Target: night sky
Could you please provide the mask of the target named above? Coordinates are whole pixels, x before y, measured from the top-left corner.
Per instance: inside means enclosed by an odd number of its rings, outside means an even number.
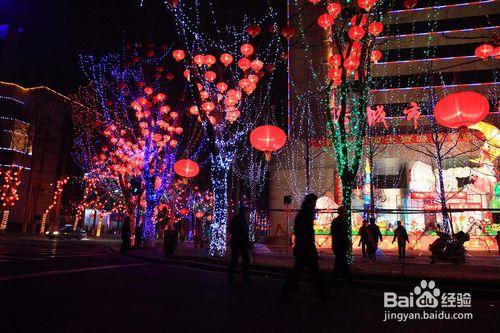
[[[25,86],[47,85],[65,94],[71,93],[81,84],[86,83],[78,64],[78,55],[83,52],[99,55],[119,48],[123,39],[138,41],[151,40],[159,42],[163,39],[173,40],[171,21],[162,0],[146,0],[143,7],[139,7],[139,0],[0,0],[0,24],[8,23],[21,27],[24,31],[19,52],[22,63],[20,71],[15,77],[14,81]]]

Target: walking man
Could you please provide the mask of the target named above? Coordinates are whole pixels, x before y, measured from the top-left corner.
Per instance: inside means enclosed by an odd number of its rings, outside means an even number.
[[[368,228],[367,230],[368,224],[366,220],[363,220],[363,223],[361,227],[359,228],[358,233],[358,234],[360,238],[358,245],[359,246],[361,246],[363,259],[367,257],[367,253],[368,233]]]
[[[367,247],[368,255],[369,259],[375,262],[376,258],[376,252],[378,248],[378,244],[379,240],[382,241],[382,235],[380,229],[375,223],[375,218],[370,218],[370,223],[368,227],[368,234],[367,232],[368,240]]]
[[[332,249],[335,255],[335,264],[332,278],[332,282],[340,278],[349,279],[350,272],[350,268],[347,259],[347,255],[349,248],[349,244],[347,220],[348,214],[346,206],[340,206],[338,209],[338,216],[332,221],[331,226],[332,245]]]
[[[246,207],[240,205],[238,214],[233,217],[229,224],[229,233],[231,237],[230,243],[231,255],[229,270],[228,281],[230,284],[234,284],[234,269],[240,256],[242,257],[242,262],[245,282],[249,282],[249,277],[248,273],[249,267],[249,253],[248,249],[249,245],[249,234],[247,218],[248,210]]]
[[[394,243],[397,239],[399,260],[405,260],[405,255],[406,243],[410,241],[409,240],[408,235],[401,221],[397,221],[397,227],[394,231],[394,235],[392,243]]]
[[[299,276],[306,267],[309,273],[312,277],[314,284],[320,295],[321,301],[325,301],[329,298],[328,291],[319,271],[318,256],[315,244],[315,240],[313,224],[315,213],[314,211],[318,197],[314,193],[306,195],[302,203],[301,208],[296,217],[294,225],[295,243],[293,251],[295,258],[295,263],[291,274],[283,286],[282,295],[284,299],[288,299],[291,293],[299,290]]]

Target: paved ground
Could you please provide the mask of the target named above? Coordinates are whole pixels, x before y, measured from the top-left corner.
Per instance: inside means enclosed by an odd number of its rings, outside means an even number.
[[[254,277],[252,285],[246,285],[238,280],[235,286],[226,285],[225,273],[172,265],[150,263],[128,257],[119,256],[108,250],[113,241],[95,241],[18,239],[0,236],[0,304],[0,332],[164,332],[168,331],[205,332],[358,332],[364,329],[375,331],[398,331],[413,332],[447,330],[458,332],[485,331],[497,329],[500,322],[499,308],[500,302],[487,294],[472,295],[472,320],[421,320],[402,323],[395,321],[384,322],[383,291],[379,289],[334,289],[332,301],[325,305],[319,302],[308,284],[303,284],[303,291],[299,298],[285,303],[280,298],[280,289],[283,281],[279,279]],[[392,288],[388,283],[387,290]]]

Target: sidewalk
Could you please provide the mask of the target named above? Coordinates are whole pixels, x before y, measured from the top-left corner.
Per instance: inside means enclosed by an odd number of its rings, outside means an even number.
[[[468,255],[467,263],[458,265],[447,263],[430,264],[429,254],[425,252],[410,252],[404,264],[398,261],[397,254],[393,253],[384,253],[377,257],[378,262],[374,263],[356,253],[352,274],[355,279],[376,279],[396,281],[400,280],[404,281],[426,279],[436,279],[459,283],[470,282],[486,283],[500,286],[500,256],[490,253],[473,253]],[[147,250],[143,249],[132,250],[126,255],[155,262],[192,264],[196,266],[203,265],[208,265],[218,270],[225,270],[228,264],[228,258],[217,258],[209,257],[206,249],[195,249],[192,242],[179,243],[175,254],[166,258],[159,242],[156,248]],[[251,258],[252,271],[275,273],[281,275],[287,275],[294,262],[294,258],[291,253],[285,253],[259,244]],[[320,257],[320,266],[323,272],[328,272],[333,269],[334,255],[324,253]],[[114,245],[113,250],[117,252],[119,247]]]

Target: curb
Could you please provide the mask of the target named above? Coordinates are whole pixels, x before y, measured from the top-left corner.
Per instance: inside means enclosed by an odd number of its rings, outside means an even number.
[[[110,245],[110,250],[116,254],[154,263],[187,267],[218,272],[228,272],[228,261],[221,259],[215,259],[203,257],[182,255],[162,258],[141,255],[129,252],[127,253],[122,253],[117,249]],[[351,273],[351,280],[350,287],[355,288],[366,288],[384,290],[407,290],[423,279],[419,277],[404,275],[399,275],[369,274],[357,272]],[[441,289],[453,291],[460,290],[465,290],[470,292],[477,296],[483,295],[490,299],[492,297],[496,297],[500,298],[500,281],[489,281],[465,279],[461,278],[449,279],[444,279],[436,278]],[[255,276],[285,280],[290,274],[290,268],[261,265],[250,265],[250,275]],[[306,281],[311,281],[310,276],[306,276],[301,280]],[[235,274],[241,274],[241,269],[236,269]],[[329,279],[329,274],[323,274]]]

